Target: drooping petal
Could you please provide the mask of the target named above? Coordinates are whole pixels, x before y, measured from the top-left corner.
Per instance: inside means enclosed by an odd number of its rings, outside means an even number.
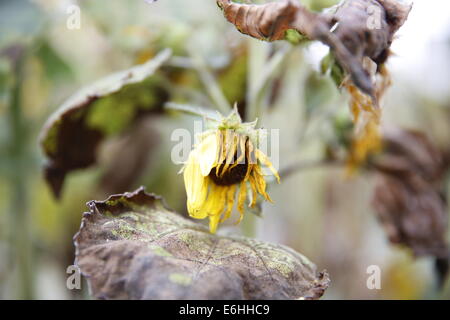
[[[218,151],[218,143],[216,135],[209,135],[202,140],[197,148],[198,154],[198,159],[201,172],[202,176],[208,176],[211,170],[215,164],[217,159]]]
[[[211,183],[207,197],[205,200],[201,209],[208,216],[214,215],[214,213],[217,209],[217,206],[219,204],[214,201],[217,196],[219,189],[220,188],[213,183]]]
[[[241,222],[244,216],[244,207],[247,194],[247,185],[246,181],[242,181],[240,185],[240,190],[238,196],[238,202],[237,207],[240,214],[238,221],[236,222],[237,224]]]
[[[259,166],[255,166],[255,167],[252,173],[253,180],[256,186],[257,191],[269,202],[273,202],[269,195],[266,192],[266,183],[263,175]]]
[[[202,210],[206,211],[209,217],[210,221],[210,232],[215,233],[218,224],[221,218],[221,215],[225,207],[226,203],[223,198],[226,196],[227,188],[211,184],[210,192],[204,207]]]
[[[261,151],[258,149],[256,149],[256,153],[257,159],[263,163],[266,167],[268,167],[276,178],[278,183],[280,183],[280,177],[277,171],[273,166],[271,162],[267,156]]]
[[[255,165],[257,164],[257,160],[255,159],[255,155],[254,148],[253,144],[250,139],[247,140],[246,157],[248,164]]]
[[[225,131],[225,135],[222,131],[223,130],[217,130],[217,134],[220,142],[219,153],[217,161],[216,172],[216,176],[219,176],[219,170],[222,166],[222,165],[225,161],[226,155],[227,145],[226,147],[227,139],[227,131]]]
[[[229,218],[232,212],[232,211],[234,204],[235,195],[237,186],[236,184],[235,184],[228,187],[226,188],[228,189],[226,193],[226,202],[227,208],[224,214],[222,220],[221,218],[220,222],[223,222]]]
[[[256,204],[257,198],[257,189],[256,182],[253,176],[254,175],[250,175],[249,177],[249,181],[252,192],[252,197],[251,202],[249,205],[249,207],[253,208]]]
[[[347,174],[351,176],[366,159],[370,154],[374,154],[380,151],[382,147],[381,136],[378,124],[376,119],[369,118],[363,129],[361,131],[354,139],[349,156],[347,160]]]
[[[187,205],[189,214],[195,218],[199,218],[200,219],[206,217],[203,213],[199,212],[199,210],[202,206],[205,200],[207,195],[208,185],[206,179],[201,175],[200,168],[197,158],[198,156],[197,152],[194,149],[190,154],[186,165],[183,173],[187,197]]]
[[[230,170],[237,166],[239,164],[244,164],[246,160],[246,150],[245,146],[246,146],[247,137],[245,136],[240,136],[238,137],[239,143],[238,141],[239,147],[237,150],[238,155],[237,159],[234,164],[230,167]]]
[[[227,130],[231,132],[226,148],[227,148],[226,152],[226,156],[225,163],[222,167],[222,170],[220,174],[221,178],[223,176],[233,162],[234,161],[234,157],[236,153],[238,141],[238,135],[231,131],[231,130]]]
[[[355,85],[350,82],[346,82],[344,85],[350,95],[350,110],[353,116],[353,121],[355,125],[355,130],[351,148],[347,160],[347,174],[352,175],[370,155],[377,153],[381,148],[381,135],[379,126],[381,117],[381,110],[378,105],[373,102],[372,98],[362,93]],[[388,75],[382,76],[385,78],[378,90],[377,95],[379,99],[389,83]]]
[[[204,204],[207,199],[208,185],[209,179],[204,179],[202,187],[200,192],[197,196],[195,200],[196,201],[191,201],[188,199],[187,203],[187,207],[189,215],[194,218],[197,219],[203,219],[207,217],[208,216],[208,212],[204,209]]]
[[[215,232],[216,234],[218,223],[219,225],[220,216],[218,215],[214,215],[216,216],[210,216],[209,219],[209,224],[210,232],[214,234]]]

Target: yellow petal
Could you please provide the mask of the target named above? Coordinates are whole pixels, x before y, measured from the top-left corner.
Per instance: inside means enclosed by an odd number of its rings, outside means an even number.
[[[211,170],[215,164],[217,159],[218,149],[218,143],[216,135],[209,135],[202,140],[197,148],[198,154],[198,159],[201,172],[202,176],[208,176]]]
[[[247,185],[245,181],[242,181],[240,185],[240,189],[238,197],[238,210],[240,214],[240,216],[237,222],[236,221],[237,224],[241,222],[244,216],[244,206],[246,198],[247,192]]]
[[[227,191],[226,187],[218,186],[213,183],[211,183],[210,191],[202,209],[206,211],[208,215],[209,216],[213,216],[218,215],[220,216],[224,209],[226,204],[225,201],[226,191]]]
[[[362,131],[359,135],[354,138],[347,163],[347,174],[350,175],[354,173],[357,169],[366,159],[370,154],[376,153],[380,151],[382,147],[382,142],[378,124],[376,119],[370,119],[366,124]]]
[[[256,153],[257,159],[263,163],[266,167],[268,167],[276,178],[278,183],[280,183],[280,177],[277,171],[273,166],[269,159],[263,152],[258,149],[256,149]]]
[[[218,130],[217,133],[220,144],[219,145],[219,153],[217,161],[216,172],[216,176],[219,176],[219,169],[220,169],[222,164],[223,164],[226,157],[226,135],[223,134],[221,130]]]
[[[227,208],[222,219],[221,218],[220,222],[223,222],[229,218],[232,212],[232,211],[234,204],[235,194],[237,185],[235,184],[228,187],[226,188],[228,189],[226,192],[226,202]]]
[[[349,175],[353,174],[356,170],[367,158],[371,154],[378,152],[381,148],[381,135],[379,131],[379,127],[381,116],[381,109],[373,103],[372,98],[362,93],[355,85],[349,82],[344,84],[350,95],[350,109],[353,116],[353,121],[355,125],[355,132],[352,144],[347,161],[347,174]],[[381,94],[389,83],[389,81],[385,80],[381,88],[377,88],[382,91],[377,92],[377,96]]]
[[[220,176],[222,177],[232,163],[233,163],[235,154],[237,149],[238,139],[238,135],[231,132],[229,142],[226,147],[227,148],[226,152],[227,154],[226,158],[225,163],[222,167],[222,170]]]
[[[256,205],[257,197],[257,188],[255,180],[252,174],[251,176],[250,174],[249,179],[250,185],[252,192],[252,200],[250,204],[249,203],[249,207],[253,207],[252,208]]]
[[[197,197],[196,197],[195,201],[188,199],[187,203],[187,207],[189,215],[194,218],[197,219],[203,219],[207,217],[208,216],[208,212],[205,208],[205,201],[207,201],[206,196],[207,198],[208,185],[209,179],[204,179],[203,185],[201,190]]]
[[[250,154],[253,148],[253,146],[250,140],[248,138],[247,141],[246,155],[247,165],[247,169],[246,174],[243,181],[248,181],[251,173],[255,165],[251,160]]]
[[[221,217],[217,215],[215,216],[210,216],[209,219],[209,224],[210,232],[214,234],[215,233],[216,233],[217,228],[220,218]]]
[[[270,202],[273,202],[269,195],[266,192],[266,183],[263,175],[259,166],[255,166],[252,176],[253,176],[253,180],[256,186],[257,192],[264,196],[265,199]]]
[[[194,149],[190,154],[184,172],[183,171],[184,177],[185,186],[187,197],[187,203],[189,214],[195,217],[199,217],[203,215],[197,211],[202,206],[207,194],[208,187],[207,182],[201,174],[199,165],[197,159],[197,153]]]
[[[226,195],[227,188],[215,185],[212,182],[211,186],[207,201],[206,201],[204,209],[208,214],[210,221],[210,229],[211,233],[215,233],[216,229],[221,217],[221,213],[222,213],[225,207],[225,203],[224,198]]]
[[[257,164],[257,160],[255,159],[254,148],[253,144],[249,138],[247,141],[247,146],[246,150],[247,154],[247,160],[249,164]]]
[[[230,170],[237,166],[239,164],[244,164],[245,162],[246,152],[245,148],[247,137],[245,136],[239,136],[239,144],[240,148],[238,150],[238,157],[234,164],[230,167]]]

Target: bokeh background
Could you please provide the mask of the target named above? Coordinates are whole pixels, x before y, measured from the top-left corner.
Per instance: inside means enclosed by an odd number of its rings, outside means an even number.
[[[139,126],[102,144],[97,165],[68,174],[61,198],[57,201],[43,178],[42,169],[46,161],[39,145],[39,134],[46,120],[66,99],[80,88],[104,76],[146,61],[166,47],[171,47],[176,57],[202,56],[230,103],[237,101],[245,109],[245,92],[264,70],[266,58],[277,49],[287,51],[275,74],[277,80],[270,87],[273,96],[264,100],[264,112],[260,120],[260,126],[280,129],[280,168],[300,160],[308,162],[320,158],[324,142],[330,134],[331,120],[334,116],[349,116],[345,96],[337,90],[329,79],[313,81],[318,74],[319,62],[328,52],[325,46],[315,43],[294,47],[289,44],[271,44],[244,37],[225,21],[214,0],[161,0],[151,3],[141,0],[102,1],[98,0],[2,0],[0,4],[0,299],[89,299],[85,281],[80,291],[66,288],[67,268],[74,260],[73,236],[78,230],[86,202],[93,199],[100,200],[115,192],[131,191],[141,185],[165,198],[169,206],[185,214],[185,196],[182,177],[177,173],[181,165],[168,161],[174,143],[169,137],[175,128],[192,128],[192,116],[162,115],[143,120]],[[221,232],[244,233],[255,224],[253,232],[257,238],[287,245],[304,254],[321,268],[329,271],[332,283],[324,299],[417,299],[450,298],[448,281],[442,290],[437,289],[432,259],[427,257],[415,259],[408,249],[390,245],[370,206],[373,187],[372,176],[363,174],[347,179],[341,167],[313,166],[300,170],[269,189],[275,204],[264,204],[262,219],[248,214],[241,226],[225,225]],[[409,18],[392,46],[394,54],[387,64],[394,80],[384,102],[383,125],[422,130],[437,144],[444,147],[450,144],[450,3],[442,0],[416,0]],[[198,71],[186,70],[176,79],[180,92],[173,95],[173,100],[184,100],[183,86],[194,88],[192,95],[198,104],[209,101],[202,96],[204,89]],[[368,290],[366,268],[377,264],[382,269],[382,289]],[[66,25],[71,4],[81,8],[81,28],[70,30]],[[314,9],[326,8],[336,2],[331,0],[306,0],[302,2]],[[136,170],[126,171],[131,166]]]

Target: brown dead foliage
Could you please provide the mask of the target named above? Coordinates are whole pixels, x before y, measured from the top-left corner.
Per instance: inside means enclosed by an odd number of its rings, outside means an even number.
[[[261,40],[273,41],[284,39],[286,32],[291,29],[312,40],[320,40],[331,48],[339,63],[351,76],[354,83],[366,94],[375,97],[373,84],[370,76],[363,66],[363,58],[368,57],[380,66],[385,63],[389,55],[389,49],[396,32],[407,19],[411,6],[399,3],[394,0],[347,0],[342,2],[333,13],[313,13],[296,1],[290,0],[269,3],[261,5],[252,5],[235,3],[230,0],[217,0],[218,5],[222,9],[227,20],[236,26],[239,31],[245,34]]]
[[[392,243],[405,245],[410,248],[416,256],[430,255],[442,259],[446,259],[448,255],[448,245],[446,239],[448,223],[448,209],[444,189],[445,180],[449,167],[449,161],[446,153],[433,144],[424,134],[416,131],[397,130],[386,135],[384,139],[385,148],[383,152],[375,161],[374,166],[379,173],[373,199],[373,205],[378,217],[387,233],[389,239]]]
[[[92,295],[99,299],[319,299],[330,284],[327,272],[318,272],[316,266],[305,257],[289,248],[249,238],[212,235],[205,226],[187,219],[165,207],[161,198],[147,193],[141,188],[134,192],[115,195],[104,201],[92,201],[88,203],[89,211],[84,214],[80,229],[74,239],[76,248],[76,263],[87,280]]]

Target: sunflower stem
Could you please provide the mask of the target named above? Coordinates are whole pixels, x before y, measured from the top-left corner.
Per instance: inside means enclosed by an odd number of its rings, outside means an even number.
[[[258,219],[257,221],[257,216],[253,214],[246,214],[244,218],[241,223],[242,232],[245,237],[254,238],[256,238],[257,234],[257,225]]]
[[[282,180],[301,171],[311,169],[329,167],[338,167],[345,166],[345,161],[339,160],[333,160],[323,159],[325,160],[302,161],[297,162],[280,169],[279,174]]]
[[[262,105],[262,101],[268,84],[290,51],[290,45],[288,44],[283,45],[271,58],[268,58],[270,47],[263,43],[250,39],[249,60],[250,62],[248,76],[249,89],[247,94],[248,110],[246,120],[250,122],[256,119],[261,119],[263,109]]]
[[[9,150],[11,159],[9,176],[10,190],[10,217],[12,226],[8,233],[8,238],[13,248],[12,252],[11,261],[12,267],[17,270],[17,298],[22,299],[32,299],[34,295],[34,279],[32,267],[33,258],[30,219],[28,209],[28,195],[29,189],[26,180],[28,169],[28,161],[27,146],[28,134],[27,125],[23,115],[22,98],[21,100],[24,75],[24,64],[27,54],[27,48],[24,46],[15,48],[12,53],[11,58],[14,70],[14,84],[11,90],[11,97],[8,117],[9,121],[11,137]]]
[[[189,49],[189,54],[192,60],[191,61],[194,67],[198,73],[203,84],[210,98],[216,107],[223,115],[227,115],[232,109],[232,107],[224,95],[221,89],[214,76],[210,71],[206,63],[202,57],[193,49]]]

